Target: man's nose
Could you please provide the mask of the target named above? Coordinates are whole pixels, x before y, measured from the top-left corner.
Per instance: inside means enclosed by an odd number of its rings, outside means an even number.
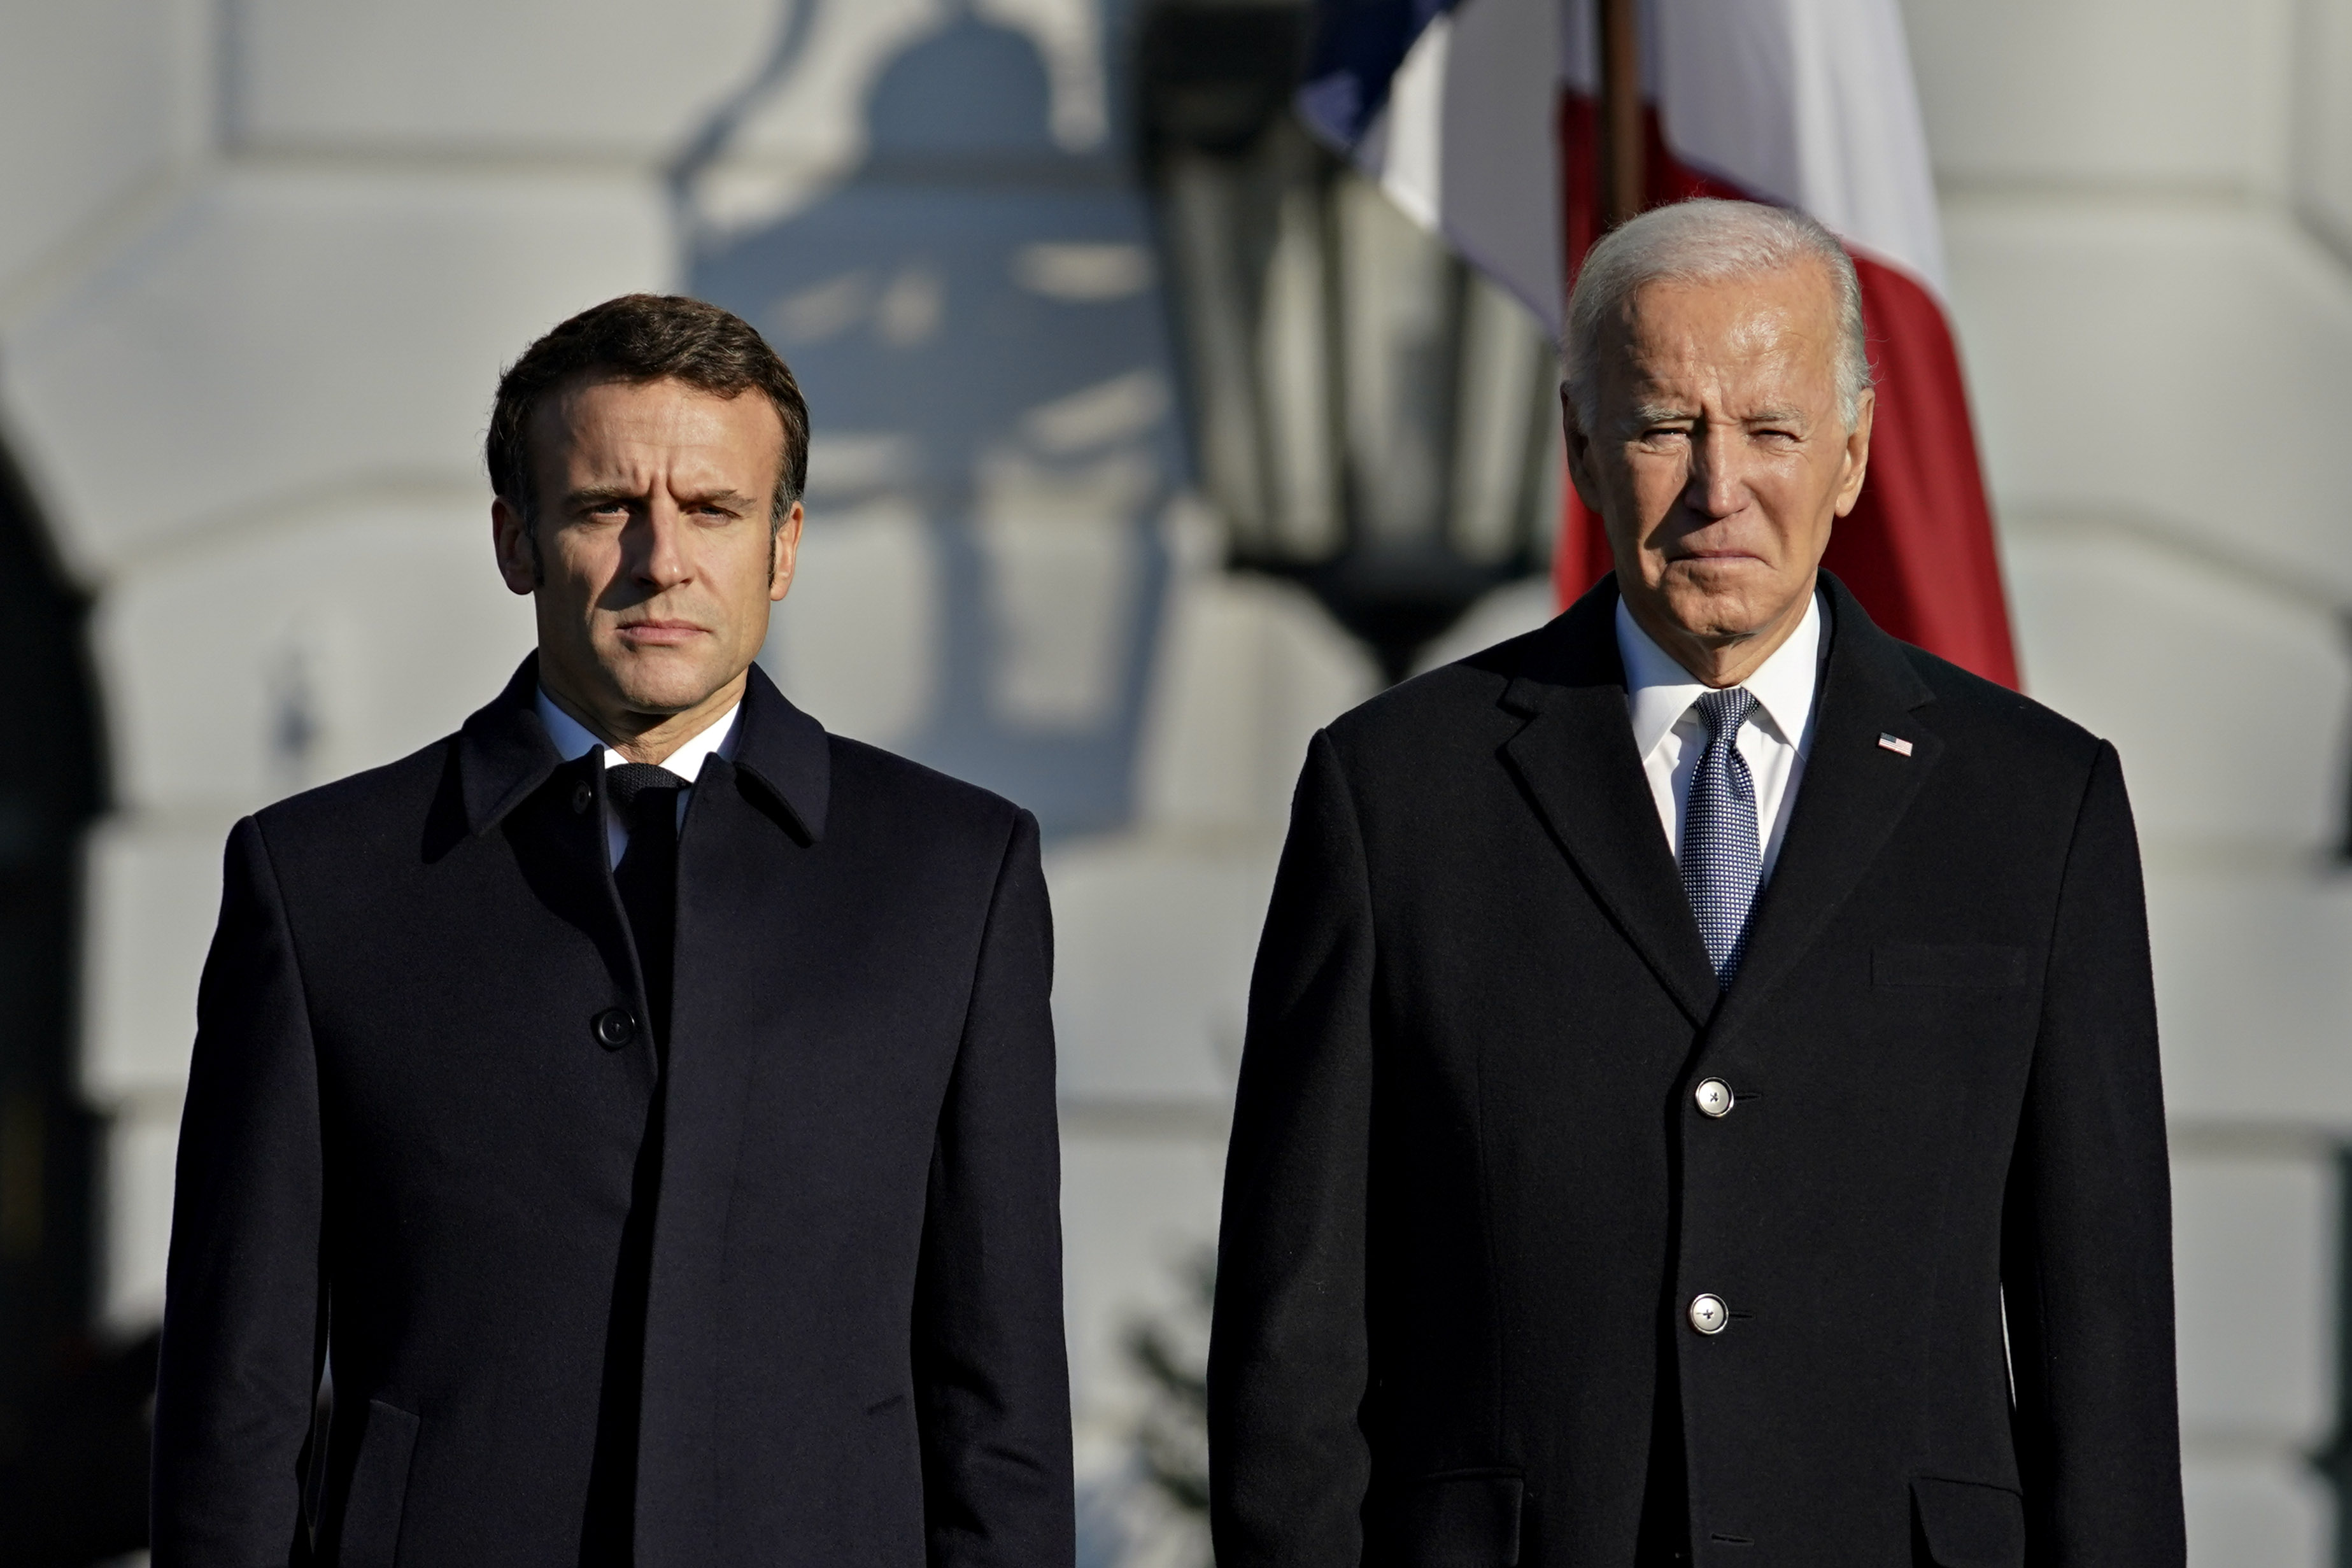
[[[1685,502],[1693,510],[1711,518],[1722,518],[1739,510],[1744,503],[1744,481],[1740,470],[1738,431],[1726,425],[1711,423],[1702,426],[1692,444],[1692,465],[1685,488]]]
[[[674,586],[688,576],[683,549],[685,521],[677,506],[658,497],[633,522],[629,530],[629,566],[634,578],[657,589]]]

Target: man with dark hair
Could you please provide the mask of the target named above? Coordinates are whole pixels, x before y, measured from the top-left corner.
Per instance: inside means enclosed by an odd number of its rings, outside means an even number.
[[[487,443],[499,569],[535,605],[539,650],[458,733],[404,760],[276,804],[232,833],[184,1123],[155,1425],[154,1552],[159,1565],[341,1564],[1068,1564],[1074,1553],[1066,1374],[1062,1336],[1049,919],[1034,819],[1004,800],[821,729],[752,664],[793,574],[809,421],[790,371],[742,320],[696,300],[631,295],[582,313],[536,342],[503,377]]]

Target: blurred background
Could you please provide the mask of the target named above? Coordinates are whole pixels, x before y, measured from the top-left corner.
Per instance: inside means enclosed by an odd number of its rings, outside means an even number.
[[[0,712],[36,758],[0,788],[0,1565],[106,1562],[143,1544],[144,1424],[194,1001],[228,825],[265,801],[425,745],[496,693],[532,632],[492,570],[478,444],[499,369],[557,319],[628,289],[693,292],[755,321],[802,375],[816,425],[803,564],[762,658],[790,695],[829,726],[992,785],[1041,816],[1057,913],[1069,1312],[1087,1565],[1197,1563],[1200,1300],[1252,951],[1306,737],[1387,682],[1541,622],[1559,506],[1553,361],[1539,326],[1299,131],[1291,113],[1306,14],[1285,0],[0,0]],[[1907,0],[1904,12],[1941,204],[1950,306],[1971,388],[2027,689],[2120,747],[2147,853],[2175,1151],[2181,1366],[2192,1561],[2210,1568],[2347,1564],[2343,1190],[2351,1140],[2352,488],[2352,0]]]

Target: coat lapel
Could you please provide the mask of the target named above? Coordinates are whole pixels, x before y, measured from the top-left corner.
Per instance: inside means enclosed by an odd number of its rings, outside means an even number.
[[[1756,906],[1743,964],[1712,1032],[1718,1040],[1736,1033],[1790,968],[1809,948],[1884,848],[1939,758],[1944,743],[1920,722],[1917,710],[1934,702],[1933,693],[1913,668],[1903,645],[1876,627],[1838,580],[1825,572],[1820,574],[1830,613],[1831,650],[1816,702],[1813,740],[1774,873]],[[1908,756],[1879,745],[1882,734],[1911,742]]]
[[[537,714],[536,653],[526,656],[499,696],[467,718],[457,737],[460,784],[468,831],[478,836],[488,832],[549,779],[562,760]]]
[[[526,656],[501,694],[466,720],[457,738],[457,791],[467,835],[484,837],[503,826],[510,841],[520,873],[545,907],[583,932],[594,944],[617,983],[633,994],[644,995],[636,956],[605,860],[601,829],[603,769],[588,757],[563,763],[538,715],[536,653]],[[656,1071],[649,1043],[641,1061],[648,1094]]]
[[[728,1369],[719,1364],[728,1227],[752,1077],[762,1047],[790,1034],[792,1009],[812,977],[792,973],[796,935],[821,928],[829,913],[810,856],[825,832],[831,745],[822,727],[786,701],[756,666],[751,670],[732,761],[713,756],[698,777],[681,838],[673,1030],[666,1070],[664,1165],[647,1303],[636,1514],[636,1562],[647,1568],[714,1561],[719,1457],[714,1422]]]
[[[1616,590],[1610,577],[1529,641],[1520,672],[1507,689],[1502,702],[1529,721],[1504,747],[1506,759],[1548,828],[1622,932],[1694,1024],[1704,1022],[1716,1007],[1719,988],[1682,887],[1632,735],[1614,623]]]

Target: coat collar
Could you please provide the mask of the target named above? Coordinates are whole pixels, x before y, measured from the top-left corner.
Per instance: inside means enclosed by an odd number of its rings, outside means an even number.
[[[1614,631],[1615,581],[1612,574],[1528,642],[1519,672],[1505,689],[1502,705],[1529,720],[1504,747],[1506,760],[1555,838],[1619,927],[1693,1023],[1703,1023],[1715,1008],[1718,988],[1698,928],[1687,904],[1634,744],[1627,710],[1625,676]]]
[[[1913,716],[1934,699],[1900,643],[1874,626],[1844,586],[1826,571],[1819,574],[1831,647],[1816,701],[1815,735],[1775,873],[1758,903],[1740,975],[1727,996],[1718,987],[1657,817],[1627,716],[1624,673],[1614,636],[1616,582],[1611,575],[1529,641],[1501,703],[1529,721],[1505,747],[1506,758],[1556,839],[1675,1001],[1697,1024],[1715,1019],[1718,1037],[1737,1026],[1812,942],[1885,844],[1941,753],[1941,742]],[[1911,741],[1907,757],[1876,744],[1882,733]]]
[[[466,719],[457,739],[462,792],[469,831],[478,836],[488,832],[546,781],[562,761],[536,710],[537,679],[536,653],[525,657],[499,697]],[[814,843],[824,834],[829,795],[830,746],[824,727],[784,698],[757,664],[749,669],[733,766],[754,781],[782,811],[796,836]]]
[[[813,843],[824,837],[829,800],[831,748],[828,736],[820,724],[784,697],[758,664],[750,667],[733,765],[754,779],[796,825],[803,841]]]

